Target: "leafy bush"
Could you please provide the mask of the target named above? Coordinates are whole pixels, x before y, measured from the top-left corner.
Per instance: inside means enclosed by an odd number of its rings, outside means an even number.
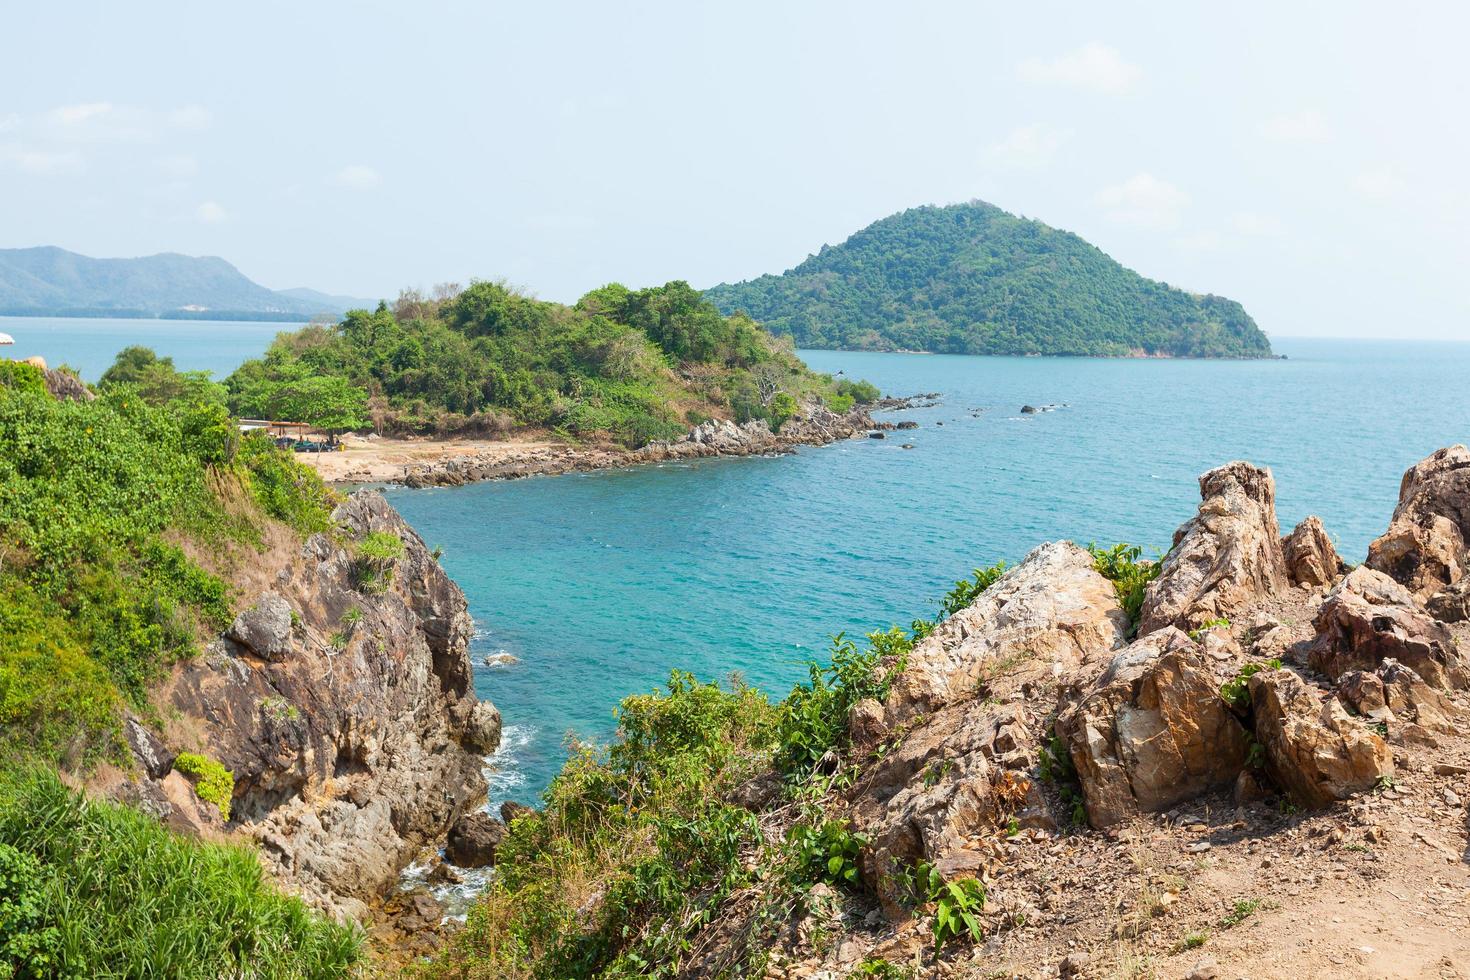
[[[967,935],[976,943],[983,939],[983,932],[978,919],[978,913],[983,910],[986,898],[984,886],[975,878],[965,878],[943,883],[935,900],[935,912],[932,930],[935,955],[950,940]]]
[[[42,867],[35,857],[0,841],[0,978],[49,976],[58,972],[59,930],[46,922],[42,891]]]
[[[972,579],[962,579],[956,582],[954,587],[942,601],[942,619],[951,616],[972,604],[979,596],[1004,574],[1006,563],[1002,561],[984,569],[975,569]]]
[[[278,449],[263,431],[255,430],[240,441],[238,457],[255,499],[268,515],[284,522],[303,535],[328,531],[332,527],[331,514],[338,501],[336,494],[324,485],[315,470],[298,462],[289,454]]]
[[[1120,543],[1110,548],[1103,548],[1089,543],[1088,548],[1094,559],[1094,568],[1113,583],[1117,599],[1128,617],[1130,625],[1130,635],[1136,633],[1139,619],[1148,584],[1158,577],[1162,567],[1162,558],[1155,561],[1139,561],[1142,551],[1141,547]]]
[[[358,587],[369,592],[382,592],[391,584],[396,563],[405,553],[403,540],[391,532],[375,531],[367,533],[356,545],[355,570]]]
[[[219,809],[222,818],[228,821],[234,788],[234,776],[219,761],[194,753],[181,753],[174,759],[173,768],[192,778],[196,795],[202,800],[215,804]]]
[[[362,957],[360,933],[309,911],[299,900],[280,894],[267,882],[257,857],[248,850],[173,836],[155,819],[129,807],[86,799],[64,787],[53,771],[32,767],[0,771],[0,925],[8,914],[24,924],[17,933],[0,926],[0,977],[7,966],[22,976],[44,976],[217,978],[222,976],[345,977],[353,975]]]
[[[803,822],[795,825],[788,834],[788,842],[793,847],[796,866],[806,881],[825,881],[851,887],[857,885],[859,880],[858,858],[861,849],[869,843],[868,837],[850,831],[848,820],[824,820],[818,823]]]
[[[7,359],[0,359],[0,398],[10,393],[47,394],[44,373],[33,365]]]
[[[1279,659],[1273,658],[1266,661],[1249,663],[1242,666],[1234,677],[1224,683],[1220,689],[1220,696],[1235,712],[1243,714],[1249,711],[1251,703],[1248,682],[1249,678],[1260,671],[1281,669],[1282,664]]]

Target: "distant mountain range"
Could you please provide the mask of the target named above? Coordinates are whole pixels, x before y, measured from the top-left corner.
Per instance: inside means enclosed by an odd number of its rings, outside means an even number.
[[[826,246],[786,273],[710,288],[704,295],[727,314],[743,310],[773,332],[792,335],[798,345],[816,348],[906,350],[972,354],[1138,356],[1270,357],[1270,342],[1238,302],[1217,296],[1193,294],[1147,278],[1121,265],[1077,235],[1008,213],[988,203],[974,201],[952,206],[914,208],[877,221],[835,246]]]
[[[104,317],[150,317],[196,319],[236,319],[298,321],[319,314],[339,315],[351,308],[373,308],[377,301],[329,294],[306,288],[272,290],[255,283],[224,259],[167,253],[137,258],[92,258],[53,246],[0,250],[0,315]]]

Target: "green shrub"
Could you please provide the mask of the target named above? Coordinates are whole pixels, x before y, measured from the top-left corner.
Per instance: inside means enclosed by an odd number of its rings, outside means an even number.
[[[6,843],[0,842],[0,978],[50,976],[59,972],[60,930],[47,922],[44,905],[42,865],[36,858]]]
[[[33,365],[7,359],[0,359],[0,397],[13,393],[47,394],[44,373]]]
[[[215,804],[219,809],[222,818],[228,821],[234,788],[234,776],[219,761],[194,753],[181,753],[174,759],[173,768],[192,778],[196,795],[202,800]]]
[[[396,563],[406,553],[402,538],[390,532],[375,531],[367,533],[356,545],[355,571],[358,587],[369,592],[382,592],[391,584]]]
[[[0,928],[0,972],[8,965],[22,976],[155,977],[207,980],[224,976],[326,978],[353,976],[362,958],[360,933],[309,911],[299,900],[282,895],[266,880],[257,856],[248,850],[173,836],[154,818],[124,805],[88,800],[66,788],[53,772],[38,767],[0,771],[0,920],[21,906],[22,932]]]
[[[1224,683],[1220,689],[1220,697],[1238,713],[1244,714],[1249,710],[1251,703],[1248,682],[1249,678],[1260,671],[1281,669],[1282,665],[1280,659],[1273,658],[1265,661],[1249,663],[1242,666],[1234,677]]]
[[[1139,561],[1142,551],[1141,547],[1120,543],[1110,548],[1102,548],[1094,544],[1088,544],[1088,551],[1094,556],[1094,569],[1113,583],[1117,598],[1128,618],[1130,625],[1130,636],[1136,633],[1139,619],[1148,584],[1158,577],[1162,567],[1162,558],[1155,561]]]
[[[302,535],[328,531],[332,528],[331,514],[338,501],[336,494],[324,485],[316,472],[273,444],[265,431],[255,430],[240,441],[237,457],[241,464],[254,497],[267,514],[286,523]]]
[[[983,932],[977,915],[983,910],[986,898],[984,886],[975,878],[964,878],[942,884],[935,901],[935,912],[932,929],[935,955],[950,940],[967,935],[975,942],[983,940]]]
[[[849,830],[849,822],[844,820],[824,820],[818,823],[803,822],[793,826],[787,836],[788,843],[793,847],[795,864],[803,881],[825,881],[854,888],[859,883],[858,859],[861,849],[869,843],[869,838]]]

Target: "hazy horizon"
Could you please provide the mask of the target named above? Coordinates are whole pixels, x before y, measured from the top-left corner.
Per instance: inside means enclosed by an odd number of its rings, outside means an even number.
[[[977,199],[1076,233],[1147,277],[1239,300],[1271,337],[1470,339],[1470,300],[1458,286],[1470,256],[1470,194],[1462,186],[1470,145],[1458,103],[1466,72],[1455,49],[1470,14],[1453,5],[1396,10],[1346,3],[1329,14],[1250,3],[1223,14],[1200,9],[935,4],[905,11],[874,4],[744,5],[733,11],[647,3],[630,12],[568,2],[509,8],[439,2],[405,13],[389,3],[259,4],[241,12],[164,3],[142,11],[94,3],[10,13],[13,57],[0,67],[0,247],[54,245],[101,258],[171,252],[221,256],[262,285],[367,297],[394,296],[401,287],[500,277],[541,297],[567,301],[608,280],[643,286],[681,278],[701,287],[782,271],[877,219],[909,207]]]

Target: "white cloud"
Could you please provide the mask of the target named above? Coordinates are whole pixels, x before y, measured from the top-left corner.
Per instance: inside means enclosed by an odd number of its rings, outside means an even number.
[[[382,176],[371,167],[360,164],[348,165],[338,172],[333,179],[338,185],[355,190],[368,190],[376,187],[382,183]]]
[[[1285,226],[1281,220],[1275,216],[1252,212],[1239,212],[1230,217],[1229,224],[1234,233],[1252,237],[1279,237],[1285,234]]]
[[[168,123],[177,128],[195,130],[202,129],[208,126],[212,119],[212,115],[209,110],[197,105],[188,105],[170,111],[167,116]]]
[[[4,115],[0,115],[0,134],[18,129],[21,124],[21,117],[15,113],[9,113]]]
[[[1270,141],[1286,143],[1321,143],[1331,138],[1331,128],[1323,114],[1315,110],[1304,110],[1299,112],[1278,114],[1268,119],[1262,124],[1261,135]]]
[[[0,147],[0,161],[7,162],[24,173],[46,176],[80,173],[84,169],[85,161],[81,154],[74,151],[50,151],[23,147]]]
[[[1102,207],[1110,220],[1120,223],[1158,229],[1169,229],[1179,226],[1181,212],[1190,202],[1189,195],[1176,186],[1147,173],[1140,173],[1123,182],[1103,188],[1095,197],[1095,203]]]
[[[1051,59],[1031,58],[1018,65],[1018,74],[1022,80],[1035,83],[1058,84],[1085,88],[1106,94],[1119,95],[1128,93],[1142,76],[1142,70],[1136,65],[1125,61],[1118,50],[1095,40],[1072,52]]]
[[[1070,138],[1071,132],[1052,128],[1043,124],[1038,123],[1016,128],[1004,138],[986,147],[984,154],[985,160],[1002,167],[1012,169],[1039,169],[1049,164],[1059,150]]]
[[[1394,171],[1383,169],[1362,172],[1354,177],[1351,184],[1353,190],[1363,197],[1374,200],[1388,200],[1401,196],[1407,185],[1403,178]]]
[[[109,102],[103,101],[58,107],[51,112],[50,117],[53,122],[61,126],[76,126],[105,117],[114,111],[114,106]]]
[[[202,203],[195,209],[195,216],[199,221],[207,223],[216,223],[224,221],[229,217],[228,212],[217,202],[210,200]]]

